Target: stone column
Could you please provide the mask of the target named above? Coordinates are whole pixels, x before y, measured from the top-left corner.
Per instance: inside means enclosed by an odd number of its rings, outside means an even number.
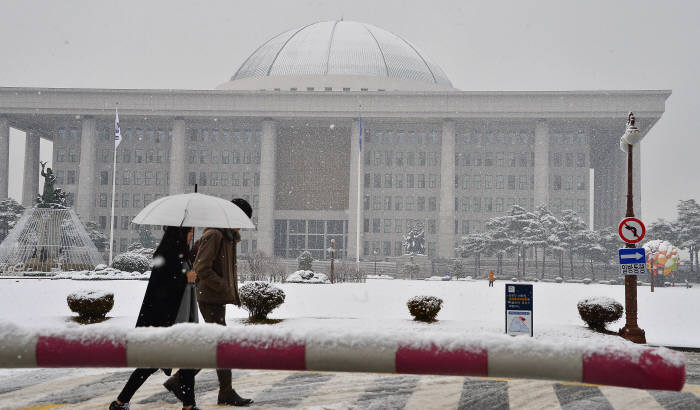
[[[546,120],[539,120],[535,127],[535,144],[534,151],[535,155],[534,174],[534,207],[544,204],[549,205],[549,127]]]
[[[272,119],[265,119],[262,124],[261,155],[260,165],[259,208],[257,211],[258,217],[257,233],[258,249],[269,255],[274,255],[274,219],[275,197],[276,163],[276,147],[277,143],[276,124]]]
[[[185,141],[186,127],[184,119],[178,117],[174,120],[172,128],[172,137],[170,149],[169,186],[169,195],[181,194],[185,193]]]
[[[0,200],[8,198],[9,178],[9,121],[5,118],[0,117]]]
[[[362,225],[362,212],[361,203],[358,207],[358,195],[362,196],[362,186],[358,182],[358,176],[362,171],[358,159],[361,154],[359,145],[360,131],[360,125],[359,120],[353,119],[351,127],[350,138],[350,155],[349,178],[348,223],[348,228],[346,249],[347,253],[346,259],[353,261],[357,258],[361,251],[357,246],[357,241],[358,235],[361,235]],[[358,227],[358,214],[360,220],[360,224]]]
[[[451,120],[444,120],[442,124],[441,163],[439,218],[437,256],[440,258],[450,258],[454,257],[454,238],[455,240],[454,227],[455,214],[454,205],[455,189],[454,185],[455,173],[455,164],[454,160],[455,152],[455,123]]]
[[[40,138],[33,131],[26,131],[25,148],[25,153],[22,203],[26,208],[34,205],[39,189],[39,179],[41,167],[40,164]]]
[[[80,141],[80,159],[78,177],[78,184],[76,204],[77,211],[82,221],[86,222],[94,219],[95,189],[95,185],[97,181],[95,162],[96,160],[96,122],[94,118],[87,117],[83,117]]]

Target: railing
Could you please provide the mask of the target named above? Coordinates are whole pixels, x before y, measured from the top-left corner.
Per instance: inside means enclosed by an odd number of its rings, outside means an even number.
[[[34,331],[0,323],[0,368],[41,367],[117,367],[228,368],[274,370],[397,373],[549,379],[648,389],[682,390],[685,380],[685,359],[683,354],[666,349],[635,345],[621,340],[610,344],[593,341],[573,341],[568,345],[554,345],[545,341],[521,337],[515,338],[497,335],[483,336],[487,339],[435,335],[351,333],[326,332],[320,335],[265,326],[231,329],[214,325],[181,324],[168,328],[144,328],[121,330],[109,327]]]

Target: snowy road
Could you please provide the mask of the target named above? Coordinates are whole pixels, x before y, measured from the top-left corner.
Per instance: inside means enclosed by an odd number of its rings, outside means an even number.
[[[234,371],[234,386],[242,395],[256,399],[253,408],[378,409],[431,409],[444,408],[489,409],[553,408],[558,409],[700,409],[700,385],[687,385],[683,392],[649,391],[600,386],[532,380],[372,374],[263,371]],[[130,372],[122,369],[33,369],[22,371],[0,371],[0,408],[55,408],[88,409],[106,408],[123,386]],[[132,409],[180,409],[175,398],[160,385],[167,378],[160,371],[148,380],[132,401]],[[216,408],[217,380],[214,371],[204,370],[197,377],[197,401],[202,408]],[[688,362],[700,368],[700,354],[691,352]]]

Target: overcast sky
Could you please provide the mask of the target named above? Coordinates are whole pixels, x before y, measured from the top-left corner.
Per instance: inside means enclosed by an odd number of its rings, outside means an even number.
[[[696,115],[700,107],[700,55],[698,51],[700,2],[616,1],[486,1],[475,3],[464,1],[259,1],[27,1],[0,0],[0,86],[118,88],[211,89],[226,81],[260,44],[280,32],[316,21],[338,19],[362,21],[389,30],[411,41],[444,70],[456,88],[467,90],[529,90],[670,89],[674,92],[667,102],[665,114],[642,143],[643,217],[648,223],[658,218],[676,218],[675,206],[679,199],[700,198],[700,166],[697,161],[700,144]],[[11,196],[20,198],[23,149],[23,135],[12,133]],[[48,156],[50,144],[42,144],[42,156]],[[620,118],[620,132],[624,130],[625,118]]]

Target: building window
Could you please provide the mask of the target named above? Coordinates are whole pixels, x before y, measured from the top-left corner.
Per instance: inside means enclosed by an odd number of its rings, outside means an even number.
[[[403,174],[396,174],[394,175],[395,181],[395,187],[398,188],[403,188]]]
[[[122,216],[121,219],[121,229],[124,230],[128,230],[129,226],[130,220],[129,216]]]
[[[130,193],[122,193],[122,208],[128,208],[129,206],[130,199],[131,195]]]
[[[103,208],[106,208],[107,206],[107,194],[105,193],[100,193],[99,196],[99,206]]]
[[[363,232],[365,233],[369,233],[370,225],[370,220],[368,218],[364,218],[364,228]]]
[[[384,187],[387,188],[392,188],[392,175],[390,174],[385,174],[384,177]]]
[[[384,219],[384,233],[392,233],[392,219]]]
[[[576,156],[576,166],[579,167],[585,167],[586,165],[586,158],[585,153],[577,153]]]
[[[555,175],[553,181],[553,190],[561,190],[562,186],[562,177],[559,175]]]
[[[105,185],[109,184],[108,179],[109,181],[109,175],[108,171],[101,171],[100,174],[100,185]]]
[[[368,195],[364,195],[363,204],[363,209],[365,210],[369,210],[370,208],[370,196]]]
[[[577,190],[585,190],[586,188],[585,178],[582,174],[581,176],[577,176]]]
[[[436,211],[437,209],[437,204],[436,197],[429,197],[428,201],[428,205],[429,211]]]
[[[424,188],[426,187],[425,182],[425,174],[417,174],[417,182],[418,188]]]
[[[384,210],[392,210],[392,205],[391,196],[385,196],[384,199]]]
[[[509,190],[513,190],[516,189],[516,176],[514,175],[508,175],[508,188]]]
[[[394,206],[395,210],[399,211],[402,210],[403,206],[403,201],[401,196],[396,196],[394,199]]]
[[[496,198],[495,203],[495,209],[493,209],[497,212],[503,212],[504,208],[504,203],[503,198]]]
[[[419,196],[417,199],[417,211],[425,211],[425,197]]]
[[[405,198],[405,210],[408,211],[412,211],[414,208],[414,198],[411,196]]]
[[[528,176],[526,175],[520,175],[519,178],[519,184],[518,188],[521,190],[526,190],[528,187],[528,180],[527,182]]]
[[[471,207],[470,206],[470,202],[469,198],[465,197],[463,198],[462,199],[462,212],[470,212]]]
[[[379,218],[374,218],[372,222],[373,224],[373,233],[381,233],[381,219]]]
[[[373,204],[372,205],[373,210],[382,210],[381,197],[382,196],[376,195],[372,197]]]
[[[100,229],[104,230],[106,229],[106,225],[107,217],[105,216],[99,216],[99,225]]]
[[[199,179],[199,185],[203,186],[207,186],[207,173],[205,172],[200,172]]]

